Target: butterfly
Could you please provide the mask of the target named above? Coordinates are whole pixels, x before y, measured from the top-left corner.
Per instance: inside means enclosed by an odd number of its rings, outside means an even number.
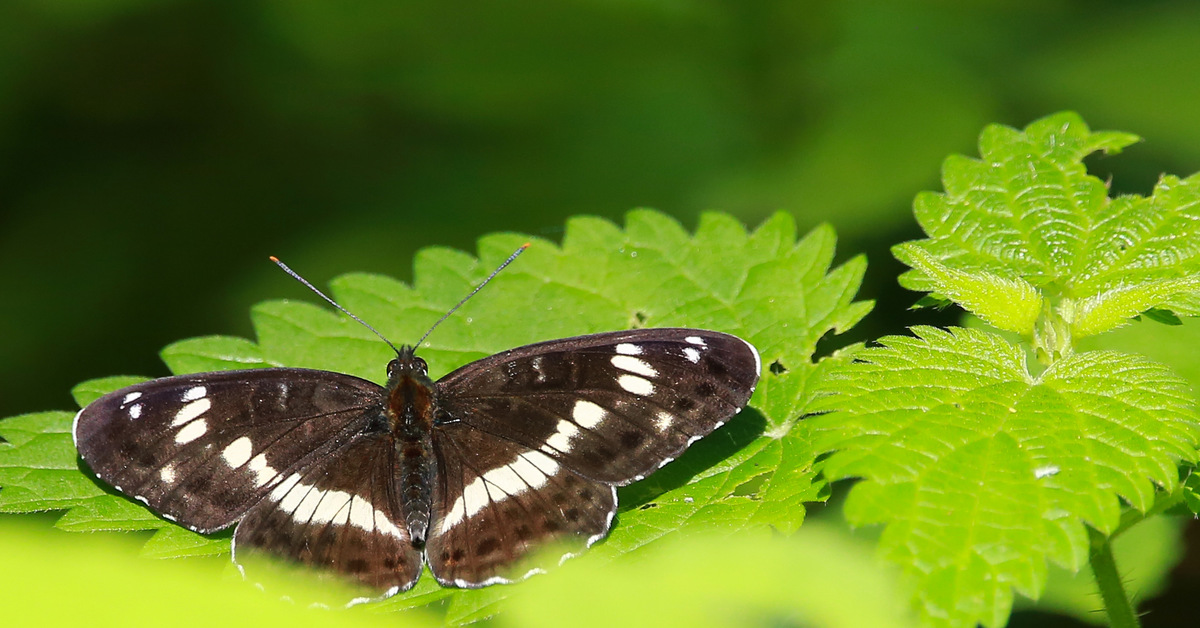
[[[74,419],[73,437],[81,457],[98,477],[162,516],[203,534],[233,527],[234,561],[245,551],[262,552],[344,576],[370,592],[363,600],[386,597],[414,586],[426,564],[441,585],[474,588],[517,580],[541,569],[525,570],[525,558],[552,544],[568,557],[607,536],[617,508],[616,489],[652,473],[740,411],[748,402],[762,370],[758,350],[735,335],[697,329],[651,328],[593,334],[522,346],[467,364],[434,382],[412,346],[401,346],[387,366],[386,387],[348,374],[300,368],[271,368],[190,374],[152,380],[109,393],[83,408]]]

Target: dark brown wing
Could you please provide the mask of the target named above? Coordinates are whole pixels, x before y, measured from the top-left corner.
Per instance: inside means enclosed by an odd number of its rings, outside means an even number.
[[[257,551],[349,577],[366,587],[366,599],[386,597],[412,587],[419,577],[423,563],[421,550],[413,546],[396,488],[396,446],[390,433],[360,435],[302,472],[289,475],[273,489],[267,497],[250,509],[237,527],[234,539],[235,561],[244,562],[245,554]]]
[[[115,391],[91,403],[77,415],[73,431],[79,454],[100,478],[163,515],[197,531],[208,532],[228,527],[282,480],[340,444],[378,418],[383,402],[383,388],[356,377],[329,372],[288,368],[220,372],[162,378]]]
[[[541,452],[480,431],[463,424],[451,424],[438,429],[435,446],[441,472],[434,488],[434,519],[430,528],[426,551],[431,570],[442,585],[472,588],[518,580],[541,567],[526,560],[531,552],[553,544],[568,554],[578,552],[607,534],[617,505],[613,486],[586,478],[566,468]]]
[[[691,442],[712,432],[745,406],[757,383],[761,366],[755,347],[735,336],[711,331],[669,328],[610,332],[535,344],[500,353],[462,367],[436,382],[440,408],[450,419],[480,431],[546,453],[559,464],[585,477],[620,486],[639,479],[680,454]]]

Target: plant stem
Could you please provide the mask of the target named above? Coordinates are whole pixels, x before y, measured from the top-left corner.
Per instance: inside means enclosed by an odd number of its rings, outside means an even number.
[[[1139,628],[1140,622],[1126,592],[1113,555],[1111,540],[1096,530],[1089,528],[1089,534],[1091,542],[1090,564],[1108,616],[1110,626],[1114,628]]]

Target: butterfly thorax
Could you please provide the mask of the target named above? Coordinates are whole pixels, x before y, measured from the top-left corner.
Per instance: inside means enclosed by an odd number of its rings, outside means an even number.
[[[432,380],[428,377],[426,362],[413,354],[413,347],[402,347],[397,359],[389,364],[388,404],[386,412],[390,429],[395,439],[399,461],[397,468],[397,486],[406,516],[407,527],[414,544],[420,545],[425,541],[430,521],[432,493],[436,471],[436,460],[433,450],[432,433],[436,404]]]

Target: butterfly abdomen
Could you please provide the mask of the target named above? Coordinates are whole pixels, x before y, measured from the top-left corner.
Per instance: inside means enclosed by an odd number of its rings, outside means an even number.
[[[426,538],[431,515],[432,489],[436,472],[436,461],[433,450],[432,434],[436,403],[431,382],[421,369],[413,369],[412,373],[398,372],[390,388],[388,413],[399,456],[397,484],[408,530],[415,545],[421,546]]]

